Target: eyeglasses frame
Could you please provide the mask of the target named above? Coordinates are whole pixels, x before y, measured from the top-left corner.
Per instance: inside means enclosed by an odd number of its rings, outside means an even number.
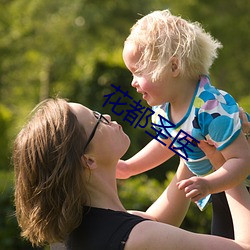
[[[100,122],[103,122],[105,124],[110,124],[110,121],[106,118],[100,113],[96,111],[93,111],[93,113],[96,119],[98,114],[98,117],[97,122],[92,131],[89,137],[89,139],[88,139],[84,148],[84,153],[86,150],[86,149],[92,140],[96,132],[98,126]]]

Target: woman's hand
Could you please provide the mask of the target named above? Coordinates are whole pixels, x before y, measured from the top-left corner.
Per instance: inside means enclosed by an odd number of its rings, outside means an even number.
[[[243,109],[241,108],[239,108],[239,112],[240,118],[242,122],[242,130],[244,133],[249,143],[250,140],[250,123],[247,118],[247,116]]]

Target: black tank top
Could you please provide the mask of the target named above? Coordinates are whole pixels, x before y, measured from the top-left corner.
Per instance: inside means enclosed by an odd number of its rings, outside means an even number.
[[[74,230],[70,235],[66,243],[66,250],[123,250],[130,233],[134,226],[141,222],[146,220],[144,218],[124,212],[116,211],[108,209],[95,208],[91,207],[85,207],[84,213],[83,217],[82,222],[79,227]]]

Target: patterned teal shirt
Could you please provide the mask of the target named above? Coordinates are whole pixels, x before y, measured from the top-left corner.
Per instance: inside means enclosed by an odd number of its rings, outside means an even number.
[[[178,133],[181,129],[193,137],[198,140],[206,140],[211,144],[215,146],[218,150],[222,150],[232,143],[238,136],[241,130],[241,122],[239,116],[239,110],[236,102],[231,95],[224,91],[217,89],[211,85],[209,76],[202,75],[198,83],[193,97],[187,112],[183,118],[172,128],[167,128],[167,132],[171,135],[171,139],[175,138]],[[205,175],[211,172],[212,166],[202,150],[198,146],[189,145],[192,151],[187,150],[188,158],[186,164],[193,173],[200,176]],[[154,106],[153,109],[155,113],[152,118],[152,123],[160,124],[159,114],[171,122],[169,115],[170,103],[166,103],[159,106]],[[180,146],[176,140],[175,147]]]

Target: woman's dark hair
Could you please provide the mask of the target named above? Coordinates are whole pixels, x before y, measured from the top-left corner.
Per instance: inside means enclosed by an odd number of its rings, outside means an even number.
[[[84,177],[83,173],[86,166],[82,160],[83,150],[86,140],[86,134],[84,129],[79,123],[77,118],[71,110],[66,100],[57,98],[45,100],[36,107],[31,118],[24,128],[19,133],[14,143],[13,156],[13,161],[15,173],[15,196],[16,214],[18,222],[22,230],[22,236],[29,240],[34,245],[43,245],[47,243],[57,242],[61,242],[65,240],[70,232],[79,225],[82,219],[83,205],[85,204],[87,195],[84,186]]]

